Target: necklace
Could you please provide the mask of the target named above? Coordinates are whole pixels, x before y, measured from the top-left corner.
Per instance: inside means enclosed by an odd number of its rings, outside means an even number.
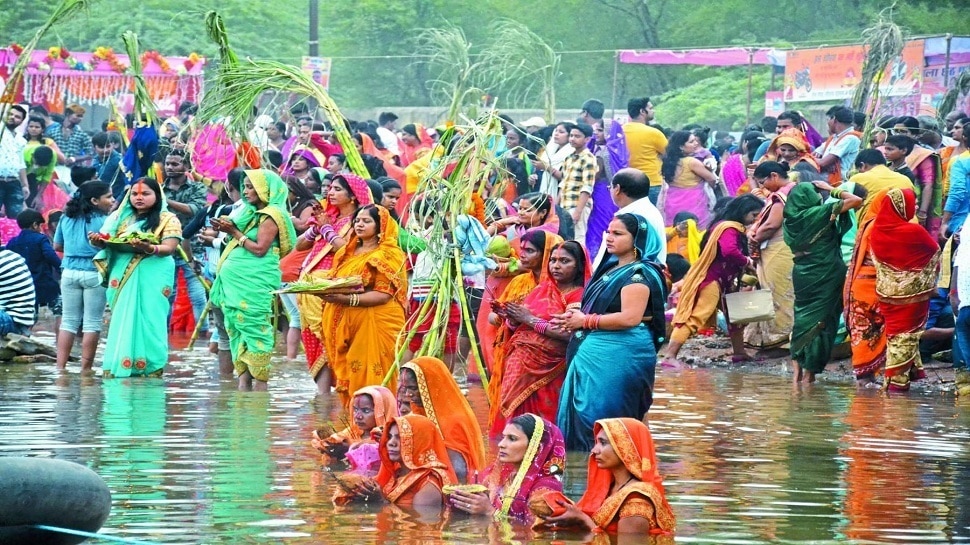
[[[629,479],[620,486],[613,491],[613,495],[614,494],[618,492],[628,484],[636,477],[632,476]]]

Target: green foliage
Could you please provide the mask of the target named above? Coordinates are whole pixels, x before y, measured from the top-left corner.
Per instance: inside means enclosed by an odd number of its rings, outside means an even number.
[[[862,31],[871,26],[886,3],[880,0],[814,0],[810,2],[778,2],[774,0],[723,0],[719,2],[678,2],[671,0],[563,0],[526,3],[516,0],[482,0],[478,2],[450,2],[446,0],[321,0],[320,5],[320,55],[334,57],[330,92],[342,107],[427,106],[433,103],[428,81],[433,79],[428,65],[416,59],[418,29],[454,26],[463,30],[473,56],[494,38],[489,24],[504,17],[525,25],[535,36],[561,53],[560,75],[555,79],[555,100],[559,107],[574,108],[593,96],[611,105],[614,70],[612,49],[669,48],[859,42]],[[94,3],[93,7],[47,33],[38,47],[62,45],[71,50],[90,51],[101,45],[123,51],[120,35],[127,30],[137,33],[143,50],[157,50],[167,55],[185,55],[194,51],[210,58],[210,70],[218,64],[219,50],[205,35],[204,15],[215,8],[223,14],[230,43],[241,60],[251,56],[296,65],[307,51],[307,0],[278,0],[259,2],[235,0],[115,0]],[[631,95],[657,96],[673,90],[683,90],[724,71],[691,67],[655,67],[620,65],[617,75],[617,104],[619,111]],[[909,35],[944,33],[964,34],[966,0],[910,0],[896,3],[892,18]],[[0,16],[0,33],[6,42],[26,43],[48,17],[42,1],[4,0]],[[542,108],[545,102],[542,93],[531,93],[521,105]],[[499,107],[508,107],[515,93],[498,88]],[[746,74],[737,78],[745,85]]]
[[[690,123],[696,123],[725,130],[741,130],[746,123],[747,85],[747,67],[719,70],[717,75],[702,79],[691,85],[668,92],[655,100],[656,119],[664,126],[678,128]],[[764,116],[764,95],[769,86],[770,74],[767,68],[756,66],[752,81],[752,99],[750,121],[755,122]]]

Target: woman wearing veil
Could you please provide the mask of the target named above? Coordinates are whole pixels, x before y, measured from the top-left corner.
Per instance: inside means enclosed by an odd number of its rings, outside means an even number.
[[[104,377],[161,376],[168,359],[168,319],[175,265],[172,257],[181,239],[181,226],[175,215],[168,212],[163,192],[157,182],[149,178],[140,178],[130,187],[118,209],[109,216],[99,233],[90,233],[88,237],[90,244],[103,249],[94,257],[94,263],[107,283],[106,297],[114,324],[109,330],[103,360]],[[132,240],[127,244],[107,245],[106,238],[117,239],[122,237]]]
[[[240,390],[265,390],[269,379],[270,359],[275,343],[275,332],[272,327],[273,291],[279,288],[281,278],[279,260],[293,249],[296,237],[287,207],[288,188],[278,175],[267,170],[246,170],[242,193],[245,204],[233,219],[212,218],[212,227],[232,238],[223,251],[215,281],[210,292],[210,303],[221,308],[229,338],[233,364],[238,375]]]
[[[663,266],[655,260],[665,244],[662,235],[651,228],[646,219],[634,214],[620,214],[611,222],[604,241],[609,257],[597,268],[583,295],[582,310],[570,310],[553,318],[552,325],[573,333],[567,351],[567,371],[559,403],[558,424],[570,449],[588,449],[592,447],[594,422],[602,418],[630,417],[641,419],[651,406],[656,364],[656,349],[663,343],[666,332],[664,309],[667,292],[663,274]]]

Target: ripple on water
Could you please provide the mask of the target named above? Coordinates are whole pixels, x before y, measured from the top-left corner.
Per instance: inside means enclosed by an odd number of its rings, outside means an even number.
[[[311,431],[326,422],[341,421],[333,400],[317,398],[302,363],[277,360],[270,394],[241,394],[214,375],[210,355],[199,349],[174,352],[172,371],[162,380],[113,380],[56,375],[52,366],[15,366],[0,372],[0,455],[54,457],[83,463],[101,474],[113,491],[113,512],[103,533],[153,543],[371,543],[413,540],[444,543],[506,542],[512,538],[528,541],[533,536],[521,528],[509,536],[482,521],[447,513],[445,520],[423,518],[393,507],[359,506],[335,508],[330,500],[337,484],[319,469],[318,457],[307,440]],[[671,503],[678,517],[677,543],[938,543],[970,540],[969,457],[965,446],[970,434],[964,409],[948,398],[892,397],[829,383],[796,392],[782,377],[698,370],[660,376],[650,421]],[[588,454],[576,452],[568,455],[564,487],[574,498],[583,492]],[[469,396],[480,420],[487,414],[481,389],[474,388]],[[567,543],[583,541],[577,536],[557,534],[554,539]]]

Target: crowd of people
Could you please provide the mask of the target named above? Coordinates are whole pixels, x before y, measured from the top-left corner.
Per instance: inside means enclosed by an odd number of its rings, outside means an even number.
[[[922,359],[952,344],[958,384],[970,386],[963,354],[970,354],[969,250],[959,250],[959,235],[970,208],[970,159],[963,112],[949,114],[944,129],[933,118],[887,117],[872,122],[842,105],[828,109],[826,139],[796,110],[745,128],[739,140],[694,124],[674,131],[656,124],[651,100],[629,99],[625,124],[605,119],[602,101],[588,100],[576,120],[550,123],[538,117],[518,122],[505,115],[487,146],[495,165],[484,187],[469,187],[469,209],[447,219],[449,238],[460,248],[464,284],[442,312],[426,313],[432,278],[445,259],[435,254],[429,220],[437,204],[418,190],[435,163],[448,160],[446,132],[411,122],[397,129],[397,115],[385,111],[377,121],[347,122],[357,150],[344,150],[331,127],[301,108],[257,116],[247,142],[260,150],[254,160],[244,153],[225,180],[200,179],[192,165],[198,128],[191,103],[161,125],[162,144],[145,176],[133,176],[124,156],[126,136],[110,125],[91,137],[78,127],[85,110],[73,105],[55,122],[39,107],[10,107],[0,142],[0,187],[4,212],[21,230],[0,254],[0,332],[30,333],[41,305],[59,315],[57,367],[64,370],[80,334],[82,373],[92,373],[106,307],[112,316],[101,365],[104,378],[161,375],[168,361],[167,333],[179,276],[184,282],[194,320],[208,339],[222,375],[237,377],[239,390],[267,390],[278,331],[284,331],[287,358],[305,352],[308,375],[322,395],[336,394],[354,421],[346,430],[318,430],[312,442],[335,463],[351,463],[338,503],[379,495],[394,503],[435,507],[447,504],[473,515],[502,515],[533,523],[637,533],[673,531],[674,517],[666,502],[646,418],[652,402],[657,367],[682,368],[681,350],[692,336],[723,330],[731,340],[733,362],[789,353],[796,382],[815,382],[838,346],[848,342],[858,385],[903,392],[923,376]],[[575,504],[560,494],[565,449],[591,451],[588,492]],[[483,430],[467,402],[469,358],[478,356],[487,384],[489,420]],[[770,293],[770,309],[755,323],[732,318],[727,296],[755,289]],[[278,294],[293,283],[359,278],[354,290]],[[442,358],[414,357],[434,327],[444,336]],[[485,437],[498,440],[498,460],[486,464]],[[367,173],[350,170],[347,151],[359,153]],[[71,167],[70,181],[54,175],[54,165]]]

